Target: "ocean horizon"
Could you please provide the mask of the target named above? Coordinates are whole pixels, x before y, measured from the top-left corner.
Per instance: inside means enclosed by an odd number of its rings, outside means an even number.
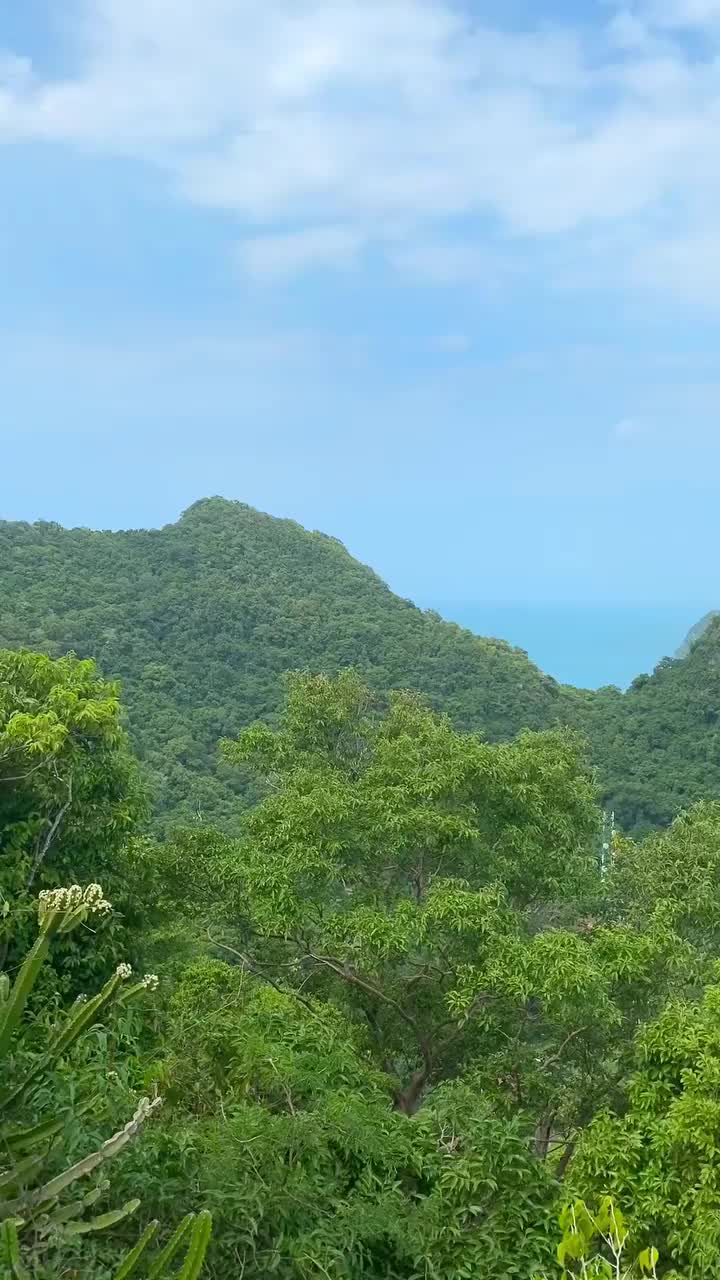
[[[435,609],[444,618],[457,623],[479,635],[499,638],[525,651],[536,665],[560,682],[587,688],[615,685],[625,689],[637,675],[651,672],[662,658],[675,655],[692,627],[714,604],[652,605],[605,604],[544,604],[528,603],[498,604],[463,601],[428,601],[423,607]]]

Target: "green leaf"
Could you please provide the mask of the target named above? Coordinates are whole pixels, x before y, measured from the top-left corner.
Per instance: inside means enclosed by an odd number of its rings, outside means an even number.
[[[638,1257],[638,1264],[643,1272],[650,1273],[654,1272],[659,1258],[659,1252],[654,1246],[650,1246],[642,1251]]]
[[[567,1258],[578,1260],[584,1257],[586,1245],[586,1241],[580,1232],[574,1230],[566,1232],[557,1248],[557,1259],[563,1266]]]

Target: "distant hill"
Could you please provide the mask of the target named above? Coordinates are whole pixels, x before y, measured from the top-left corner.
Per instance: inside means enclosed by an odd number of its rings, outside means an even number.
[[[514,736],[520,729],[572,724],[589,738],[604,796],[626,828],[640,831],[669,821],[678,808],[704,795],[720,795],[720,619],[713,618],[682,661],[665,659],[652,675],[639,677],[624,695],[614,687],[592,692],[563,687],[532,664],[525,653],[499,640],[481,638],[394,595],[372,570],[354,560],[336,539],[261,513],[241,503],[212,498],[195,503],[177,522],[156,530],[109,532],[63,528],[55,523],[0,523],[0,647],[28,646],[56,654],[70,651],[97,658],[103,671],[122,680],[133,740],[152,783],[160,822],[184,820],[198,812],[220,821],[229,817],[242,795],[243,780],[217,761],[217,742],[255,719],[272,716],[282,697],[282,675],[289,669],[331,670],[354,664],[379,691],[402,686],[421,690],[462,728],[479,730],[494,740]]]
[[[713,610],[705,614],[688,632],[683,642],[675,654],[675,658],[685,658],[690,652],[694,645],[704,634],[713,620],[720,616],[718,611]]]
[[[641,831],[668,823],[679,810],[704,797],[720,797],[720,616],[711,619],[684,659],[663,658],[651,675],[638,676],[620,700],[604,697],[601,690],[591,708],[588,730],[608,799],[614,805],[625,828]]]
[[[237,778],[217,763],[217,741],[255,719],[271,715],[282,697],[282,674],[294,667],[333,670],[345,665],[358,665],[377,689],[405,686],[422,690],[464,727],[481,728],[492,738],[511,736],[524,726],[541,727],[567,719],[567,701],[574,696],[538,670],[524,654],[501,641],[481,639],[394,595],[375,573],[353,559],[338,540],[261,513],[241,503],[212,498],[195,503],[176,523],[157,530],[110,532],[63,528],[55,523],[0,523],[0,647],[29,646],[57,654],[70,650],[98,660],[105,674],[121,677],[134,743],[150,774],[159,811],[177,820],[199,811],[221,817],[231,805]]]

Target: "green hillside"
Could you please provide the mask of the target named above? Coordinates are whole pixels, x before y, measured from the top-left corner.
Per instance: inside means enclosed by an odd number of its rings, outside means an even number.
[[[589,738],[604,798],[630,831],[666,824],[681,807],[698,798],[720,795],[720,751],[717,722],[720,711],[720,622],[711,620],[684,660],[664,660],[653,675],[639,677],[625,695],[613,688],[590,693],[560,685],[505,642],[478,637],[394,595],[373,571],[354,560],[339,541],[237,503],[213,497],[194,504],[176,523],[157,530],[102,532],[43,523],[0,523],[0,648],[31,647],[57,656],[68,651],[96,658],[105,674],[121,678],[132,738],[152,784],[159,819],[173,821],[199,813],[222,820],[247,792],[248,782],[218,761],[217,742],[259,718],[271,717],[283,699],[283,674],[297,668],[330,671],[353,664],[378,691],[407,686],[422,691],[462,729],[480,730],[492,741],[513,737],[520,729],[570,724]]]
[[[227,810],[238,782],[235,773],[217,763],[217,740],[234,735],[247,723],[273,713],[283,699],[283,674],[294,667],[328,671],[355,664],[378,690],[407,685],[425,692],[462,727],[481,728],[491,740],[511,736],[524,727],[543,727],[567,719],[573,696],[532,665],[525,654],[500,641],[479,638],[395,596],[373,572],[353,559],[337,540],[234,502],[213,498],[196,503],[176,523],[155,531],[105,532],[63,528],[53,523],[0,523],[0,647],[28,646],[57,656],[68,651],[95,657],[106,674],[121,677],[134,745],[150,775],[159,812],[177,818],[200,812],[217,818]]]
[[[602,691],[591,701],[588,729],[603,782],[625,828],[641,832],[666,824],[680,811],[698,799],[720,797],[720,617],[710,621],[685,658],[661,660],[653,674],[639,676],[624,695],[614,698]]]

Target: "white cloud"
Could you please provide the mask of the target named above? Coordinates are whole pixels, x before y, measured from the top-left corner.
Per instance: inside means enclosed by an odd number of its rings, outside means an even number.
[[[720,306],[720,226],[709,229],[699,228],[694,236],[662,237],[648,243],[637,255],[632,266],[632,277],[640,284],[659,293],[668,289],[683,300],[690,303],[714,302]]]
[[[246,238],[238,243],[236,251],[237,261],[247,273],[260,279],[280,279],[319,266],[349,266],[355,262],[363,244],[362,236],[351,228],[340,226],[319,227]]]
[[[461,283],[471,283],[490,292],[495,292],[512,273],[512,264],[502,257],[501,253],[494,254],[478,243],[461,240],[428,240],[417,238],[404,243],[390,244],[387,250],[390,261],[403,274],[422,283],[445,286],[452,286]]]
[[[132,157],[157,166],[179,199],[235,214],[240,232],[237,260],[255,276],[270,279],[308,268],[345,266],[374,244],[403,272],[428,281],[495,286],[541,247],[563,242],[564,251],[598,280],[657,285],[654,266],[674,292],[683,284],[676,262],[699,239],[711,238],[720,183],[720,71],[709,36],[706,58],[686,49],[682,27],[711,25],[720,14],[720,0],[652,0],[606,12],[606,27],[542,26],[526,32],[492,28],[453,0],[162,0],[63,0],[64,37],[71,47],[73,71],[64,78],[42,76],[15,50],[0,58],[0,142],[43,141]],[[598,253],[598,228],[621,252]],[[661,247],[669,239],[678,246],[672,255]]]
[[[720,0],[650,0],[648,7],[648,14],[651,20],[661,26],[678,29],[702,28],[720,23]]]

